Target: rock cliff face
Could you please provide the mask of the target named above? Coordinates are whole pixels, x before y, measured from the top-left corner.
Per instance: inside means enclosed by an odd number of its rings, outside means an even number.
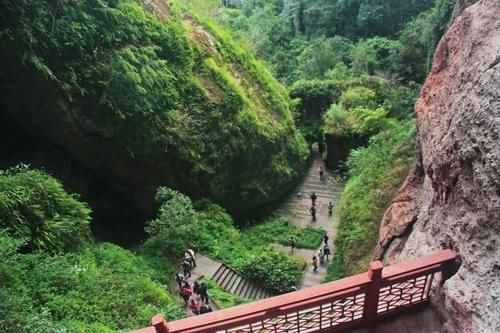
[[[436,290],[432,303],[444,320],[443,332],[500,332],[500,0],[482,0],[474,3],[459,0],[453,25],[442,39],[437,48],[431,72],[424,86],[416,106],[418,133],[417,162],[382,220],[379,243],[375,257],[388,263],[426,254],[442,248],[452,248],[460,255],[461,263],[457,273],[447,280],[442,289]]]

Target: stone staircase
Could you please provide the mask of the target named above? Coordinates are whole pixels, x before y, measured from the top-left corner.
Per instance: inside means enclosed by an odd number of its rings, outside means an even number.
[[[268,291],[253,283],[243,278],[239,275],[233,270],[229,267],[221,263],[219,267],[213,276],[213,280],[223,289],[228,292],[238,296],[253,300],[257,300],[267,298],[272,296]]]

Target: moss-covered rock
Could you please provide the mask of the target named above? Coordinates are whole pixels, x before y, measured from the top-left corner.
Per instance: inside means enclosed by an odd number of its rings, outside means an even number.
[[[174,7],[157,5],[133,0],[67,2],[35,0],[0,3],[3,18],[0,29],[1,61],[6,70],[1,72],[0,113],[17,123],[25,134],[55,146],[75,162],[82,165],[109,189],[145,213],[151,214],[154,208],[153,193],[157,186],[166,185],[194,196],[208,196],[232,211],[245,211],[274,200],[284,193],[297,178],[306,161],[308,152],[304,139],[295,128],[286,91],[252,56],[233,43],[226,33],[210,23]]]

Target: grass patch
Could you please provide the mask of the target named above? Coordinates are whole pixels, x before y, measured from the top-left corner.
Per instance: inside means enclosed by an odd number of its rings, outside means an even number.
[[[290,245],[290,238],[293,237],[297,240],[297,248],[316,249],[321,245],[322,238],[325,233],[324,229],[318,229],[311,227],[307,227],[303,229],[291,223],[285,217],[280,217],[278,218],[270,218],[259,224],[243,230],[243,235],[250,243],[279,243],[287,246]]]
[[[216,304],[220,309],[228,308],[247,303],[251,302],[251,300],[243,297],[237,296],[228,292],[224,291],[213,279],[204,277],[206,278],[202,278],[200,282],[205,283],[208,289],[208,293],[210,297]]]

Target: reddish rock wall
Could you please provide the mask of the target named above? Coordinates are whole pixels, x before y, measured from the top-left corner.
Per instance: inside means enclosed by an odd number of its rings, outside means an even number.
[[[472,5],[470,1],[459,1],[453,25],[440,42],[435,54],[433,66],[416,105],[418,135],[417,162],[382,220],[376,256],[388,263],[426,254],[441,248],[454,248],[460,256],[462,263],[457,273],[445,283],[444,287],[434,295],[433,304],[444,319],[443,332],[500,332],[500,0],[481,0]]]

